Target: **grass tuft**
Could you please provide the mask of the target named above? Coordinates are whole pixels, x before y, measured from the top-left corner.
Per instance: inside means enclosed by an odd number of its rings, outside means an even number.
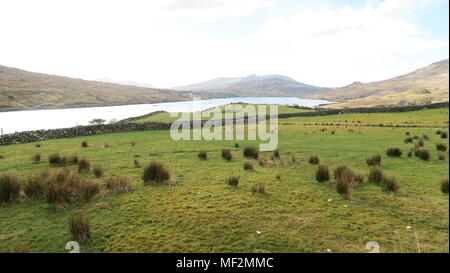
[[[330,179],[330,173],[327,165],[320,163],[316,171],[316,179],[318,182],[322,182],[329,181]]]
[[[78,161],[78,171],[81,172],[89,172],[90,170],[90,162],[86,159],[83,158]]]
[[[244,157],[255,159],[258,159],[259,155],[259,149],[254,146],[248,146],[244,148],[243,153]]]
[[[381,184],[384,176],[382,169],[378,166],[372,166],[369,172],[368,178],[368,182],[370,183],[379,184],[377,185]]]
[[[199,154],[197,154],[200,159],[205,160],[207,159],[207,152],[206,150],[202,150],[197,153]]]
[[[82,214],[75,214],[77,215],[72,215],[69,219],[69,229],[73,239],[79,243],[83,244],[88,242],[92,240],[90,230],[90,223],[86,216]]]
[[[391,157],[401,157],[402,153],[401,149],[397,147],[391,147],[387,149],[386,154]]]
[[[314,156],[310,156],[309,160],[308,158],[308,163],[316,165],[318,165],[320,161],[319,157],[316,155],[312,155]]]
[[[221,157],[228,161],[231,161],[232,159],[232,154],[230,149],[223,149],[222,152],[221,156],[223,156]]]
[[[227,179],[227,184],[230,186],[234,186],[232,187],[238,186],[240,178],[239,176],[232,176]]]
[[[381,163],[381,155],[379,154],[375,154],[373,155],[372,155],[366,158],[366,161],[367,165],[372,166],[378,165],[378,167]]]
[[[20,197],[20,185],[16,177],[12,175],[8,174],[3,174],[1,175],[0,176],[0,205],[5,204],[10,204],[18,202]]]
[[[170,173],[166,166],[162,163],[154,161],[153,160],[144,170],[144,172],[142,177],[145,185],[151,184],[153,183],[157,184],[161,184],[168,181],[170,178]]]

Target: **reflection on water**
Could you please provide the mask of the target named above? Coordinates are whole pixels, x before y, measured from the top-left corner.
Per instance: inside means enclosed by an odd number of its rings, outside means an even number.
[[[185,101],[183,102],[174,102],[151,104],[144,104],[101,107],[77,108],[65,109],[24,111],[0,112],[0,126],[4,134],[22,131],[71,127],[78,125],[88,125],[90,120],[96,118],[100,118],[108,121],[114,119],[120,120],[127,118],[147,114],[156,111],[179,112],[190,112],[194,109],[192,101]],[[315,106],[322,104],[330,103],[329,101],[321,100],[315,100],[299,99],[295,97],[251,97],[247,98],[232,98],[220,99],[202,100],[199,109],[202,110],[221,105],[232,103],[241,102],[255,104],[277,104],[286,105]]]

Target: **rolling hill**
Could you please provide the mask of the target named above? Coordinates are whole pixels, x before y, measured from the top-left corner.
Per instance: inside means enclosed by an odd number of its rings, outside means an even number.
[[[266,75],[262,76],[252,75],[246,77],[226,78],[217,78],[209,81],[171,88],[176,90],[195,91],[200,94],[205,94],[210,97],[240,97],[263,96],[292,96],[303,97],[321,92],[329,89],[300,83],[288,77],[280,75]]]
[[[382,105],[405,104],[423,103],[444,101],[448,101],[449,93],[449,60],[448,59],[435,63],[407,74],[390,79],[371,83],[364,83],[356,82],[347,86],[330,90],[317,94],[309,96],[308,98],[332,100],[342,102],[328,107],[368,107]]]
[[[173,101],[188,100],[191,98],[190,94],[169,90],[139,87],[135,86],[84,80],[66,77],[30,72],[10,67],[0,66],[0,111],[14,110],[37,109],[64,108],[98,106],[117,105],[144,103],[151,103]]]

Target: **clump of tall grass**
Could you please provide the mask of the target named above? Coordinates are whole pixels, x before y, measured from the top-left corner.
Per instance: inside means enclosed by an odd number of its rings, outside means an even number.
[[[449,136],[448,135],[446,131],[442,131],[441,136],[441,138],[445,139]]]
[[[415,151],[415,156],[420,158],[421,159],[426,161],[430,159],[430,153],[427,149],[423,148],[420,148]]]
[[[349,171],[350,169],[346,168],[348,169],[343,169],[343,171],[339,174],[339,178],[336,181],[335,187],[338,194],[342,195],[347,199],[351,198],[352,188],[352,186],[354,182],[354,176],[353,172]]]
[[[21,188],[17,178],[15,176],[8,174],[3,174],[1,175],[0,176],[0,205],[5,204],[9,204],[14,203],[19,201],[20,195],[20,188]]]
[[[90,223],[86,216],[82,214],[75,214],[77,215],[72,215],[69,219],[69,229],[73,239],[74,240],[82,244],[86,243],[90,241],[91,241],[90,224]]]
[[[316,179],[318,182],[322,182],[329,181],[330,179],[330,173],[327,165],[320,163],[317,168],[316,173]]]
[[[170,178],[170,173],[166,166],[162,163],[154,161],[153,161],[145,168],[142,177],[145,185],[153,183],[160,184],[161,184],[168,181]]]
[[[234,144],[235,148],[239,148],[239,143],[236,143]]]
[[[81,172],[89,172],[90,170],[90,162],[86,159],[83,158],[78,161],[78,171]]]
[[[61,183],[55,182],[53,182],[48,184],[45,195],[47,203],[49,203],[52,208],[56,209],[60,209],[64,208],[67,204],[69,202],[70,202],[73,195],[73,193],[70,188],[68,184],[63,182]]]
[[[444,161],[445,159],[445,154],[444,153],[440,153],[438,154],[438,158],[440,161]]]
[[[49,164],[54,165],[62,166],[67,165],[67,158],[64,156],[62,156],[58,153],[54,153],[50,155],[49,156]]]
[[[35,163],[39,163],[41,159],[41,155],[40,153],[36,153],[36,154],[32,156],[32,162]]]
[[[88,147],[88,143],[86,141],[82,141],[81,143],[81,147],[85,148]]]
[[[440,188],[442,193],[444,193],[448,194],[449,192],[449,179],[447,178],[443,179],[442,179],[440,183]]]
[[[424,135],[423,133],[421,137],[423,138],[421,139],[428,140],[429,140],[429,136],[428,135],[424,133]]]
[[[401,149],[397,147],[391,147],[387,149],[386,154],[391,157],[401,157],[402,153]]]
[[[109,190],[117,192],[128,192],[131,188],[131,183],[129,178],[124,176],[112,176],[106,180],[106,189]]]
[[[447,151],[447,145],[443,143],[436,143],[436,149],[439,151],[443,151],[443,152]]]
[[[227,184],[230,186],[234,186],[232,187],[238,186],[240,178],[239,176],[232,176],[227,179]]]
[[[252,193],[254,194],[258,193],[256,194],[266,194],[266,191],[265,184],[261,183],[256,184],[252,185]]]
[[[384,176],[382,169],[378,166],[372,166],[369,172],[368,178],[368,182],[371,183],[377,184],[381,184]]]
[[[400,186],[395,177],[391,177],[383,176],[382,182],[381,184],[384,189],[389,190],[387,191],[397,192],[400,187]]]
[[[280,153],[278,149],[277,149],[273,151],[272,155],[276,158],[280,158]]]
[[[425,143],[425,140],[422,138],[420,138],[417,143],[419,145],[417,146],[423,147]]]
[[[254,167],[252,163],[250,162],[245,162],[243,165],[244,170],[247,170],[254,171]]]
[[[70,156],[68,160],[69,164],[78,164],[78,157],[77,155],[73,155],[71,156]]]
[[[344,165],[339,165],[333,172],[334,177],[336,180],[343,179],[347,180],[353,183],[353,182],[355,178],[355,174],[348,166]]]
[[[228,161],[231,161],[232,159],[232,155],[231,150],[227,149],[223,149],[221,154],[222,158],[223,158]]]
[[[197,155],[200,159],[205,160],[207,159],[207,152],[206,150],[203,150],[199,151]]]
[[[93,172],[96,177],[99,178],[103,176],[104,176],[104,169],[99,165],[98,165],[94,167]]]
[[[136,168],[140,168],[140,162],[136,159],[134,159],[134,167]]]
[[[275,162],[272,159],[265,157],[261,158],[259,158],[259,165],[262,166],[272,167],[275,166]]]
[[[98,194],[100,193],[101,187],[99,183],[94,181],[86,180],[81,180],[79,184],[78,183],[77,192],[78,198],[87,202],[89,201]]]
[[[413,142],[413,138],[411,137],[407,137],[404,139],[404,143],[412,143]]]
[[[314,156],[310,156],[309,160],[308,158],[308,163],[316,165],[319,164],[320,160],[318,156],[316,155],[312,155]]]
[[[372,166],[378,165],[378,167],[381,163],[381,155],[379,154],[374,154],[366,158],[366,161],[367,165]]]
[[[248,146],[244,148],[243,153],[244,157],[256,159],[259,157],[259,149],[254,146]]]
[[[437,135],[441,135],[443,131],[444,130],[438,129],[436,132]]]
[[[39,200],[44,198],[45,196],[46,189],[48,182],[48,172],[45,172],[45,171],[35,176],[30,178],[24,185],[24,192],[27,197],[34,200]]]

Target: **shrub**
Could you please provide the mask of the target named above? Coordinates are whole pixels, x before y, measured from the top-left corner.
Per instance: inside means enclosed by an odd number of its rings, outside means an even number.
[[[372,166],[369,172],[368,178],[368,182],[371,183],[377,184],[381,184],[382,180],[384,176],[382,169],[378,166]]]
[[[94,175],[98,178],[102,177],[104,174],[104,169],[100,166],[95,166],[93,170]]]
[[[89,220],[82,214],[75,214],[77,215],[72,215],[69,219],[69,229],[73,239],[74,240],[82,244],[91,241],[90,226]]]
[[[330,173],[328,168],[326,164],[320,163],[316,171],[316,180],[319,182],[329,181],[330,179]]]
[[[447,151],[447,145],[443,143],[436,143],[436,149],[439,151],[443,151],[443,152]]]
[[[47,182],[48,176],[47,178],[45,174],[42,173],[38,175],[29,179],[27,183],[25,183],[24,188],[24,192],[27,197],[31,199],[36,200],[43,199],[45,196],[46,187],[48,180]]]
[[[203,150],[202,150],[198,152],[198,157],[203,160],[206,160],[207,158],[207,151]]]
[[[397,147],[390,147],[389,149],[388,147],[386,154],[391,157],[401,157],[402,153],[401,149]]]
[[[67,203],[71,201],[72,192],[67,183],[62,183],[52,182],[54,183],[49,183],[47,187],[46,188],[46,192],[45,194],[47,203],[48,203],[55,209],[61,209],[65,207]]]
[[[421,159],[426,161],[430,159],[430,154],[428,150],[424,148],[420,148],[415,151],[415,156],[420,158]]]
[[[54,153],[54,154],[49,155],[49,164],[53,165],[57,165],[62,166],[67,164],[67,160],[66,157],[61,157],[58,153]]]
[[[310,156],[309,160],[308,158],[308,163],[316,165],[319,164],[320,161],[317,155],[312,155],[314,156]]]
[[[337,193],[344,196],[344,197],[349,198],[351,197],[351,182],[344,179],[338,179],[335,184],[336,190]]]
[[[146,184],[154,183],[161,184],[169,180],[170,178],[170,173],[168,169],[167,169],[165,165],[159,162],[153,161],[144,169],[144,172],[142,177],[145,185]]]
[[[440,188],[443,193],[447,193],[448,195],[449,191],[449,180],[450,179],[446,178],[442,180],[441,180],[440,184]]]
[[[135,168],[140,168],[140,162],[136,159],[135,158],[134,163]]]
[[[245,162],[243,165],[244,170],[249,170],[253,171],[254,169],[254,167],[252,163],[250,162]]]
[[[443,153],[439,153],[438,155],[438,159],[442,161],[446,160],[445,159],[445,154]]]
[[[449,136],[447,136],[447,132],[445,131],[444,130],[441,134],[441,138],[445,139]]]
[[[404,139],[404,143],[412,143],[413,142],[413,138],[412,137],[408,137]]]
[[[120,192],[128,192],[131,188],[131,183],[129,178],[124,176],[115,176],[108,178],[106,181],[106,189],[113,191]]]
[[[259,183],[260,184],[256,184],[252,185],[252,193],[254,194],[256,193],[261,194],[265,194],[266,192],[265,188],[265,184]]]
[[[280,153],[278,149],[277,149],[273,151],[273,156],[276,158],[280,158]]]
[[[244,157],[256,159],[259,157],[259,149],[254,146],[247,146],[246,148],[245,146],[243,153]]]
[[[74,155],[72,156],[68,159],[68,161],[71,165],[72,164],[78,164],[78,156],[76,155]]]
[[[77,188],[77,194],[80,200],[89,201],[95,196],[100,193],[100,188],[101,190],[100,184],[94,181],[86,180],[81,180]]]
[[[18,201],[19,201],[20,195],[20,185],[16,177],[8,174],[4,174],[0,175],[0,205],[3,204],[7,204],[14,203]]]
[[[384,188],[389,191],[396,192],[397,192],[400,186],[399,185],[395,178],[396,177],[388,177],[384,176],[382,180],[382,184],[383,188]]]
[[[78,161],[78,171],[81,172],[89,172],[90,170],[90,162],[86,159],[82,159]]]
[[[36,163],[40,162],[41,158],[41,154],[39,153],[38,153],[32,156],[32,162]]]
[[[380,165],[381,161],[381,155],[379,154],[375,154],[373,155],[372,155],[368,157],[367,157],[366,161],[367,165],[371,166]]]
[[[88,143],[86,141],[82,141],[81,143],[81,147],[85,148],[88,147]]]
[[[227,180],[227,184],[230,186],[238,186],[240,178],[239,176],[231,176],[233,177],[229,177]]]
[[[222,158],[223,158],[228,161],[231,161],[232,157],[231,150],[227,149],[223,149],[222,152]]]

